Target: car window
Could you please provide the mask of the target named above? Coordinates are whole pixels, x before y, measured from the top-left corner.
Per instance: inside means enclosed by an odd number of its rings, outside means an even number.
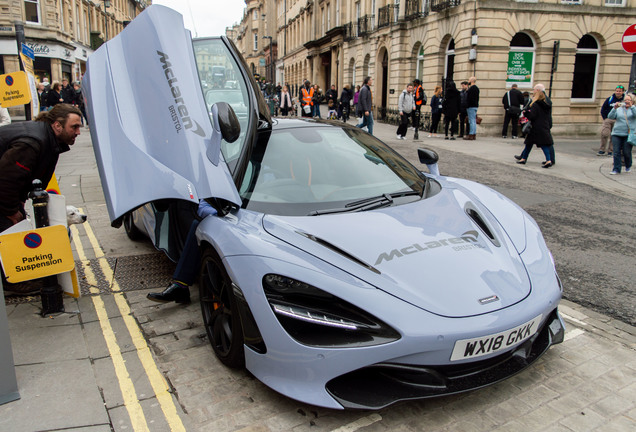
[[[425,185],[425,180],[420,172],[391,149],[375,138],[355,128],[327,127],[308,126],[274,130],[264,151],[253,153],[240,192],[245,208],[272,214],[291,215],[306,215],[313,211],[338,207],[358,200],[406,191],[414,191],[421,196]],[[407,201],[418,200],[420,196],[410,196]]]
[[[243,145],[245,145],[247,127],[249,119],[249,99],[246,87],[237,64],[221,39],[199,39],[193,41],[194,50],[200,82],[208,112],[210,114],[212,105],[218,102],[227,102],[233,109],[238,117],[241,128],[240,138],[231,144],[223,140],[221,146],[221,150],[226,161],[232,171]]]

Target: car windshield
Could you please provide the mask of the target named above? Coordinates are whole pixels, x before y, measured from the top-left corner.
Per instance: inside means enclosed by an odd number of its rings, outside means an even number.
[[[367,200],[375,208],[386,205],[394,205],[421,199],[426,186],[426,177],[398,154],[380,141],[356,128],[305,124],[300,127],[274,129],[264,149],[254,149],[240,192],[244,208],[269,214],[288,215],[303,215],[365,210]]]
[[[239,120],[241,131],[239,139],[232,143],[228,143],[223,139],[221,146],[222,153],[231,171],[233,171],[242,147],[246,141],[249,118],[249,96],[238,66],[227,47],[221,39],[198,39],[193,41],[194,50],[198,73],[208,112],[210,114],[212,105],[218,102],[227,102],[234,110]]]

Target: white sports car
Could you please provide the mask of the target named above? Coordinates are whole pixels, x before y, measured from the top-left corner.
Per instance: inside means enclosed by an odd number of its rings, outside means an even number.
[[[232,43],[224,37],[192,40],[179,14],[156,4],[139,15],[124,31],[90,57],[85,82],[92,136],[111,221],[117,227],[126,219],[129,230],[143,229],[176,260],[179,253],[180,227],[188,226],[198,201],[205,198],[219,213],[202,220],[196,234],[203,252],[199,285],[203,318],[213,350],[226,366],[244,367],[272,389],[303,402],[331,408],[380,408],[397,401],[436,396],[480,388],[511,376],[529,366],[553,344],[563,341],[564,326],[557,310],[562,290],[551,255],[536,223],[523,209],[492,189],[470,181],[439,176],[436,153],[420,149],[420,160],[430,168],[424,174],[384,143],[359,129],[339,123],[304,120],[272,120],[258,87]],[[232,99],[221,103],[214,92],[231,92]],[[152,224],[134,224],[143,211]],[[237,83],[233,89],[225,89],[227,82]]]

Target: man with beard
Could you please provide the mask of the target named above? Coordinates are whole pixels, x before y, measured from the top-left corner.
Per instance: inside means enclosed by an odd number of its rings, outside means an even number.
[[[47,185],[53,174],[60,154],[69,150],[75,139],[80,134],[81,120],[82,113],[78,108],[68,104],[58,104],[49,111],[41,112],[34,121],[14,123],[0,128],[0,233],[25,218],[24,202],[32,188],[32,180],[37,179],[41,180],[43,185]]]

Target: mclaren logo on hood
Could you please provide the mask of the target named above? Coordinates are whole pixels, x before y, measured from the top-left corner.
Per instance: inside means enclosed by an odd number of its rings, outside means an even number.
[[[178,80],[173,71],[168,55],[160,51],[157,51],[161,63],[164,70],[165,76],[170,88],[175,104],[170,106],[169,110],[176,129],[178,134],[181,128],[181,122],[186,129],[202,137],[205,137],[205,132],[195,120],[191,119],[180,89],[178,85]],[[179,123],[179,117],[181,121]]]
[[[379,255],[375,263],[376,266],[383,263],[385,261],[390,261],[396,258],[400,258],[404,256],[437,248],[444,247],[451,247],[456,251],[484,248],[485,246],[479,244],[477,231],[473,230],[464,233],[459,237],[447,238],[439,240],[431,241],[421,244],[417,243],[398,249],[394,249],[389,252],[384,252]]]

